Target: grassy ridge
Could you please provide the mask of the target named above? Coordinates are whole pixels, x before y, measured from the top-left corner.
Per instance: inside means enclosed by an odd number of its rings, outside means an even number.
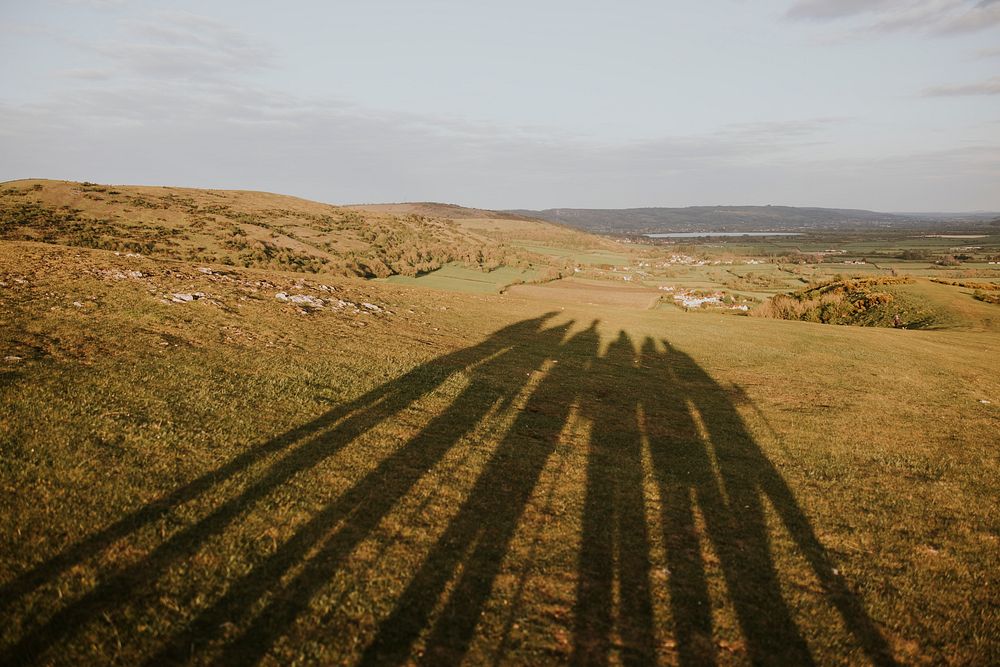
[[[219,662],[490,661],[806,662],[997,662],[997,532],[994,507],[1000,476],[996,448],[999,338],[995,331],[922,331],[829,327],[805,323],[563,303],[512,296],[438,293],[389,284],[274,271],[201,265],[38,244],[0,243],[0,343],[2,347],[0,569],[0,664]],[[278,299],[278,292],[320,299],[316,308]],[[203,293],[191,302],[173,302],[171,294]]]
[[[436,270],[453,261],[485,272],[505,266],[529,269],[534,264],[544,267],[564,264],[509,244],[492,231],[458,223],[450,208],[443,217],[414,212],[358,210],[267,193],[130,186],[115,186],[57,181],[27,180],[0,184],[0,238],[55,243],[143,254],[157,257],[255,268],[362,277],[412,276]],[[522,237],[573,240],[577,245],[601,247],[605,242],[582,233],[566,230],[551,224],[482,211],[473,213],[495,226],[516,225]]]

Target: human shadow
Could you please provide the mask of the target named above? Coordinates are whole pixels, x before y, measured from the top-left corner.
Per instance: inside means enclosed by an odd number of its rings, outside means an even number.
[[[650,392],[643,400],[647,433],[663,504],[663,521],[671,577],[671,597],[679,650],[684,664],[702,664],[714,656],[704,637],[711,637],[711,618],[692,520],[695,509],[703,517],[709,542],[720,559],[725,584],[753,663],[810,664],[813,658],[782,592],[770,544],[771,538],[765,515],[765,502],[773,508],[855,641],[874,665],[895,664],[890,648],[859,600],[836,571],[806,515],[784,479],[753,438],[725,390],[689,356],[663,341],[666,352],[658,355],[651,339],[644,341],[641,358],[652,366],[673,391]],[[681,418],[677,409],[683,405],[689,414],[687,422]],[[664,419],[682,428],[663,428]]]
[[[381,461],[376,468],[318,512],[288,541],[256,568],[231,584],[229,592],[204,612],[148,663],[154,665],[184,658],[193,643],[206,640],[222,623],[239,621],[255,601],[270,592],[274,598],[255,617],[241,637],[225,646],[220,662],[227,664],[251,664],[260,659],[278,637],[304,612],[315,595],[330,579],[344,559],[412,489],[422,476],[436,464],[491,411],[501,411],[510,406],[520,388],[518,383],[502,385],[494,383],[498,374],[524,378],[538,368],[557,348],[570,325],[564,325],[534,332],[529,345],[511,346],[469,370],[469,384],[445,410],[409,441]],[[304,560],[309,555],[308,561],[292,579],[275,591],[279,579],[292,567]]]
[[[575,621],[572,663],[601,665],[610,662],[613,640],[612,631],[617,628],[622,660],[624,664],[650,664],[656,661],[653,608],[650,577],[650,543],[645,506],[642,454],[643,445],[636,400],[647,387],[635,382],[634,350],[631,340],[622,332],[609,346],[604,356],[595,361],[588,379],[582,382],[581,415],[592,424],[588,448],[586,486],[574,616]],[[613,593],[617,583],[619,603],[617,611]]]
[[[521,516],[552,453],[574,402],[574,385],[585,376],[598,350],[599,340],[595,323],[561,344],[542,346],[547,356],[558,361],[545,374],[477,479],[467,498],[397,601],[394,610],[380,625],[376,636],[361,658],[361,665],[399,664],[410,656],[413,644],[425,629],[448,584],[457,577],[447,594],[441,610],[427,632],[423,650],[418,660],[420,664],[457,664],[465,654]]]
[[[571,662],[578,665],[651,664],[663,659],[659,639],[671,634],[681,665],[717,662],[708,571],[720,572],[750,658],[755,663],[809,664],[814,661],[793,610],[783,596],[766,517],[767,505],[773,509],[858,645],[875,664],[893,664],[885,639],[834,567],[794,494],[745,426],[731,395],[689,356],[666,343],[647,338],[639,345],[622,331],[601,355],[597,321],[574,333],[571,321],[554,327],[548,315],[504,327],[480,343],[429,362],[308,423],[266,441],[70,547],[0,588],[8,605],[170,513],[255,469],[255,476],[131,564],[101,574],[96,586],[29,628],[11,646],[0,650],[0,664],[27,664],[43,660],[49,647],[71,639],[96,617],[154,606],[158,582],[175,566],[185,566],[218,535],[240,529],[241,522],[296,475],[316,467],[371,430],[391,421],[460,372],[466,385],[411,438],[395,446],[344,490],[330,493],[291,536],[238,575],[226,577],[218,595],[165,636],[147,659],[149,666],[186,662],[208,648],[219,664],[256,664],[302,619],[359,546],[490,415],[514,413],[465,494],[375,629],[358,658],[363,664],[456,664],[465,659],[526,510],[573,414],[591,425],[585,445],[585,477],[573,612]],[[663,544],[667,578],[655,577],[651,567],[660,557],[653,543]],[[658,627],[660,599],[669,599],[671,628]],[[704,555],[710,548],[719,562],[711,566]],[[493,657],[503,659],[502,643]]]
[[[783,595],[765,517],[765,502],[772,506],[857,643],[873,664],[894,664],[888,646],[858,600],[835,571],[806,516],[785,481],[751,436],[728,393],[689,356],[661,340],[660,351],[652,338],[646,338],[638,349],[623,331],[591,366],[591,374],[576,381],[582,413],[593,425],[588,445],[587,478],[574,615],[573,665],[607,665],[614,654],[623,664],[648,664],[657,662],[651,542],[646,516],[653,504],[644,495],[644,449],[648,458],[659,507],[673,638],[679,663],[686,665],[714,664],[718,661],[705,553],[713,550],[752,663],[810,664],[814,661],[802,631]]]
[[[502,328],[478,344],[432,360],[346,404],[325,413],[314,420],[249,449],[218,468],[196,478],[87,537],[0,587],[0,615],[32,592],[187,503],[201,497],[271,456],[278,455],[261,476],[240,492],[212,508],[207,515],[164,540],[139,561],[110,572],[102,572],[99,582],[92,590],[57,611],[45,621],[30,628],[13,645],[0,650],[0,664],[27,664],[37,659],[45,649],[71,635],[97,615],[135,602],[143,593],[152,594],[152,583],[172,565],[192,556],[208,540],[247,515],[257,503],[295,476],[327,459],[363,433],[391,419],[413,403],[442,385],[450,376],[497,357],[524,359],[514,351],[528,342],[533,344],[543,324],[555,314],[551,313]]]

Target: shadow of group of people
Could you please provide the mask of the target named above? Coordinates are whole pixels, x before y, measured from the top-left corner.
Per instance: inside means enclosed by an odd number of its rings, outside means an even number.
[[[235,626],[241,631],[221,642],[218,663],[252,664],[260,660],[308,609],[345,560],[486,415],[513,409],[512,422],[493,447],[469,489],[360,654],[363,664],[394,664],[418,657],[427,663],[457,663],[467,654],[503,563],[527,507],[571,417],[592,424],[588,440],[569,659],[576,664],[607,664],[616,653],[626,663],[655,664],[660,656],[654,544],[664,545],[671,635],[681,664],[716,662],[706,545],[714,552],[751,661],[810,664],[810,648],[782,592],[767,523],[767,504],[774,510],[857,645],[875,664],[893,662],[885,640],[829,559],[793,493],[747,429],[729,393],[687,355],[664,340],[634,340],[623,332],[604,345],[596,322],[582,329],[547,316],[513,324],[475,345],[438,358],[310,422],[257,446],[95,533],[0,588],[7,601],[26,596],[116,543],[268,459],[266,470],[131,564],[102,574],[94,587],[28,628],[0,654],[3,664],[32,663],[97,617],[155,595],[155,582],[170,568],[189,559],[210,540],[235,527],[266,498],[298,475],[324,462],[371,429],[392,420],[458,372],[467,378],[463,389],[418,431],[316,511],[287,539],[241,574],[232,576],[223,591],[162,640],[147,660],[152,665],[186,661],[197,646],[219,641],[220,627]]]

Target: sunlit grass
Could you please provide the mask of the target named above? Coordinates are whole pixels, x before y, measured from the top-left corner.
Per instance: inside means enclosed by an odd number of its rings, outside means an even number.
[[[347,662],[365,659],[536,663],[582,659],[746,662],[754,660],[840,662],[875,660],[990,663],[997,657],[997,618],[990,591],[998,568],[994,500],[997,496],[998,340],[996,329],[926,331],[856,328],[499,296],[429,291],[380,283],[244,270],[221,276],[197,272],[198,266],[32,244],[2,244],[2,345],[0,571],[0,658],[6,663],[216,662]],[[384,313],[328,308],[304,311],[273,296],[278,290],[377,305]],[[207,296],[189,303],[164,302],[163,295],[198,291]],[[144,278],[113,278],[127,269]],[[934,285],[945,296],[962,288]]]

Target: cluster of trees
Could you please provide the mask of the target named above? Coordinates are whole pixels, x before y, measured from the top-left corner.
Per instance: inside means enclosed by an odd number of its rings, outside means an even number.
[[[324,270],[329,261],[326,257],[322,257],[280,246],[272,241],[249,238],[244,230],[237,225],[233,225],[229,230],[229,236],[222,245],[225,249],[235,251],[236,257],[224,256],[221,261],[227,264],[237,264],[245,267],[266,268],[304,272],[317,273]]]
[[[416,214],[404,216],[379,215],[330,207],[329,212],[317,213],[280,208],[263,209],[250,213],[237,211],[223,204],[199,207],[185,201],[189,214],[213,214],[233,221],[225,246],[240,251],[242,264],[249,260],[259,266],[267,252],[255,246],[248,254],[248,247],[253,244],[234,230],[244,223],[269,229],[273,238],[284,236],[317,250],[326,272],[367,277],[385,277],[396,274],[413,276],[433,271],[450,262],[458,262],[487,272],[502,266],[528,267],[531,262],[528,253],[502,242],[486,242],[480,237],[463,231],[454,220],[431,218]],[[283,262],[283,268],[295,270],[297,266],[316,267],[299,258],[295,261]],[[351,250],[343,250],[343,245],[355,245]],[[333,236],[341,243],[330,242]],[[309,230],[298,233],[292,229]],[[269,254],[267,262],[275,261]]]
[[[517,249],[502,243],[484,243],[470,235],[464,235],[456,230],[453,221],[431,221],[416,215],[402,219],[393,217],[376,219],[375,224],[359,224],[356,233],[370,248],[368,254],[372,260],[370,268],[376,267],[391,274],[416,275],[435,270],[450,262],[458,262],[487,272],[502,266],[527,266],[528,260]]]
[[[247,245],[239,254],[239,263],[246,267],[271,268],[303,272],[319,273],[329,263],[328,259],[282,247],[268,241],[254,239],[250,241]]]

